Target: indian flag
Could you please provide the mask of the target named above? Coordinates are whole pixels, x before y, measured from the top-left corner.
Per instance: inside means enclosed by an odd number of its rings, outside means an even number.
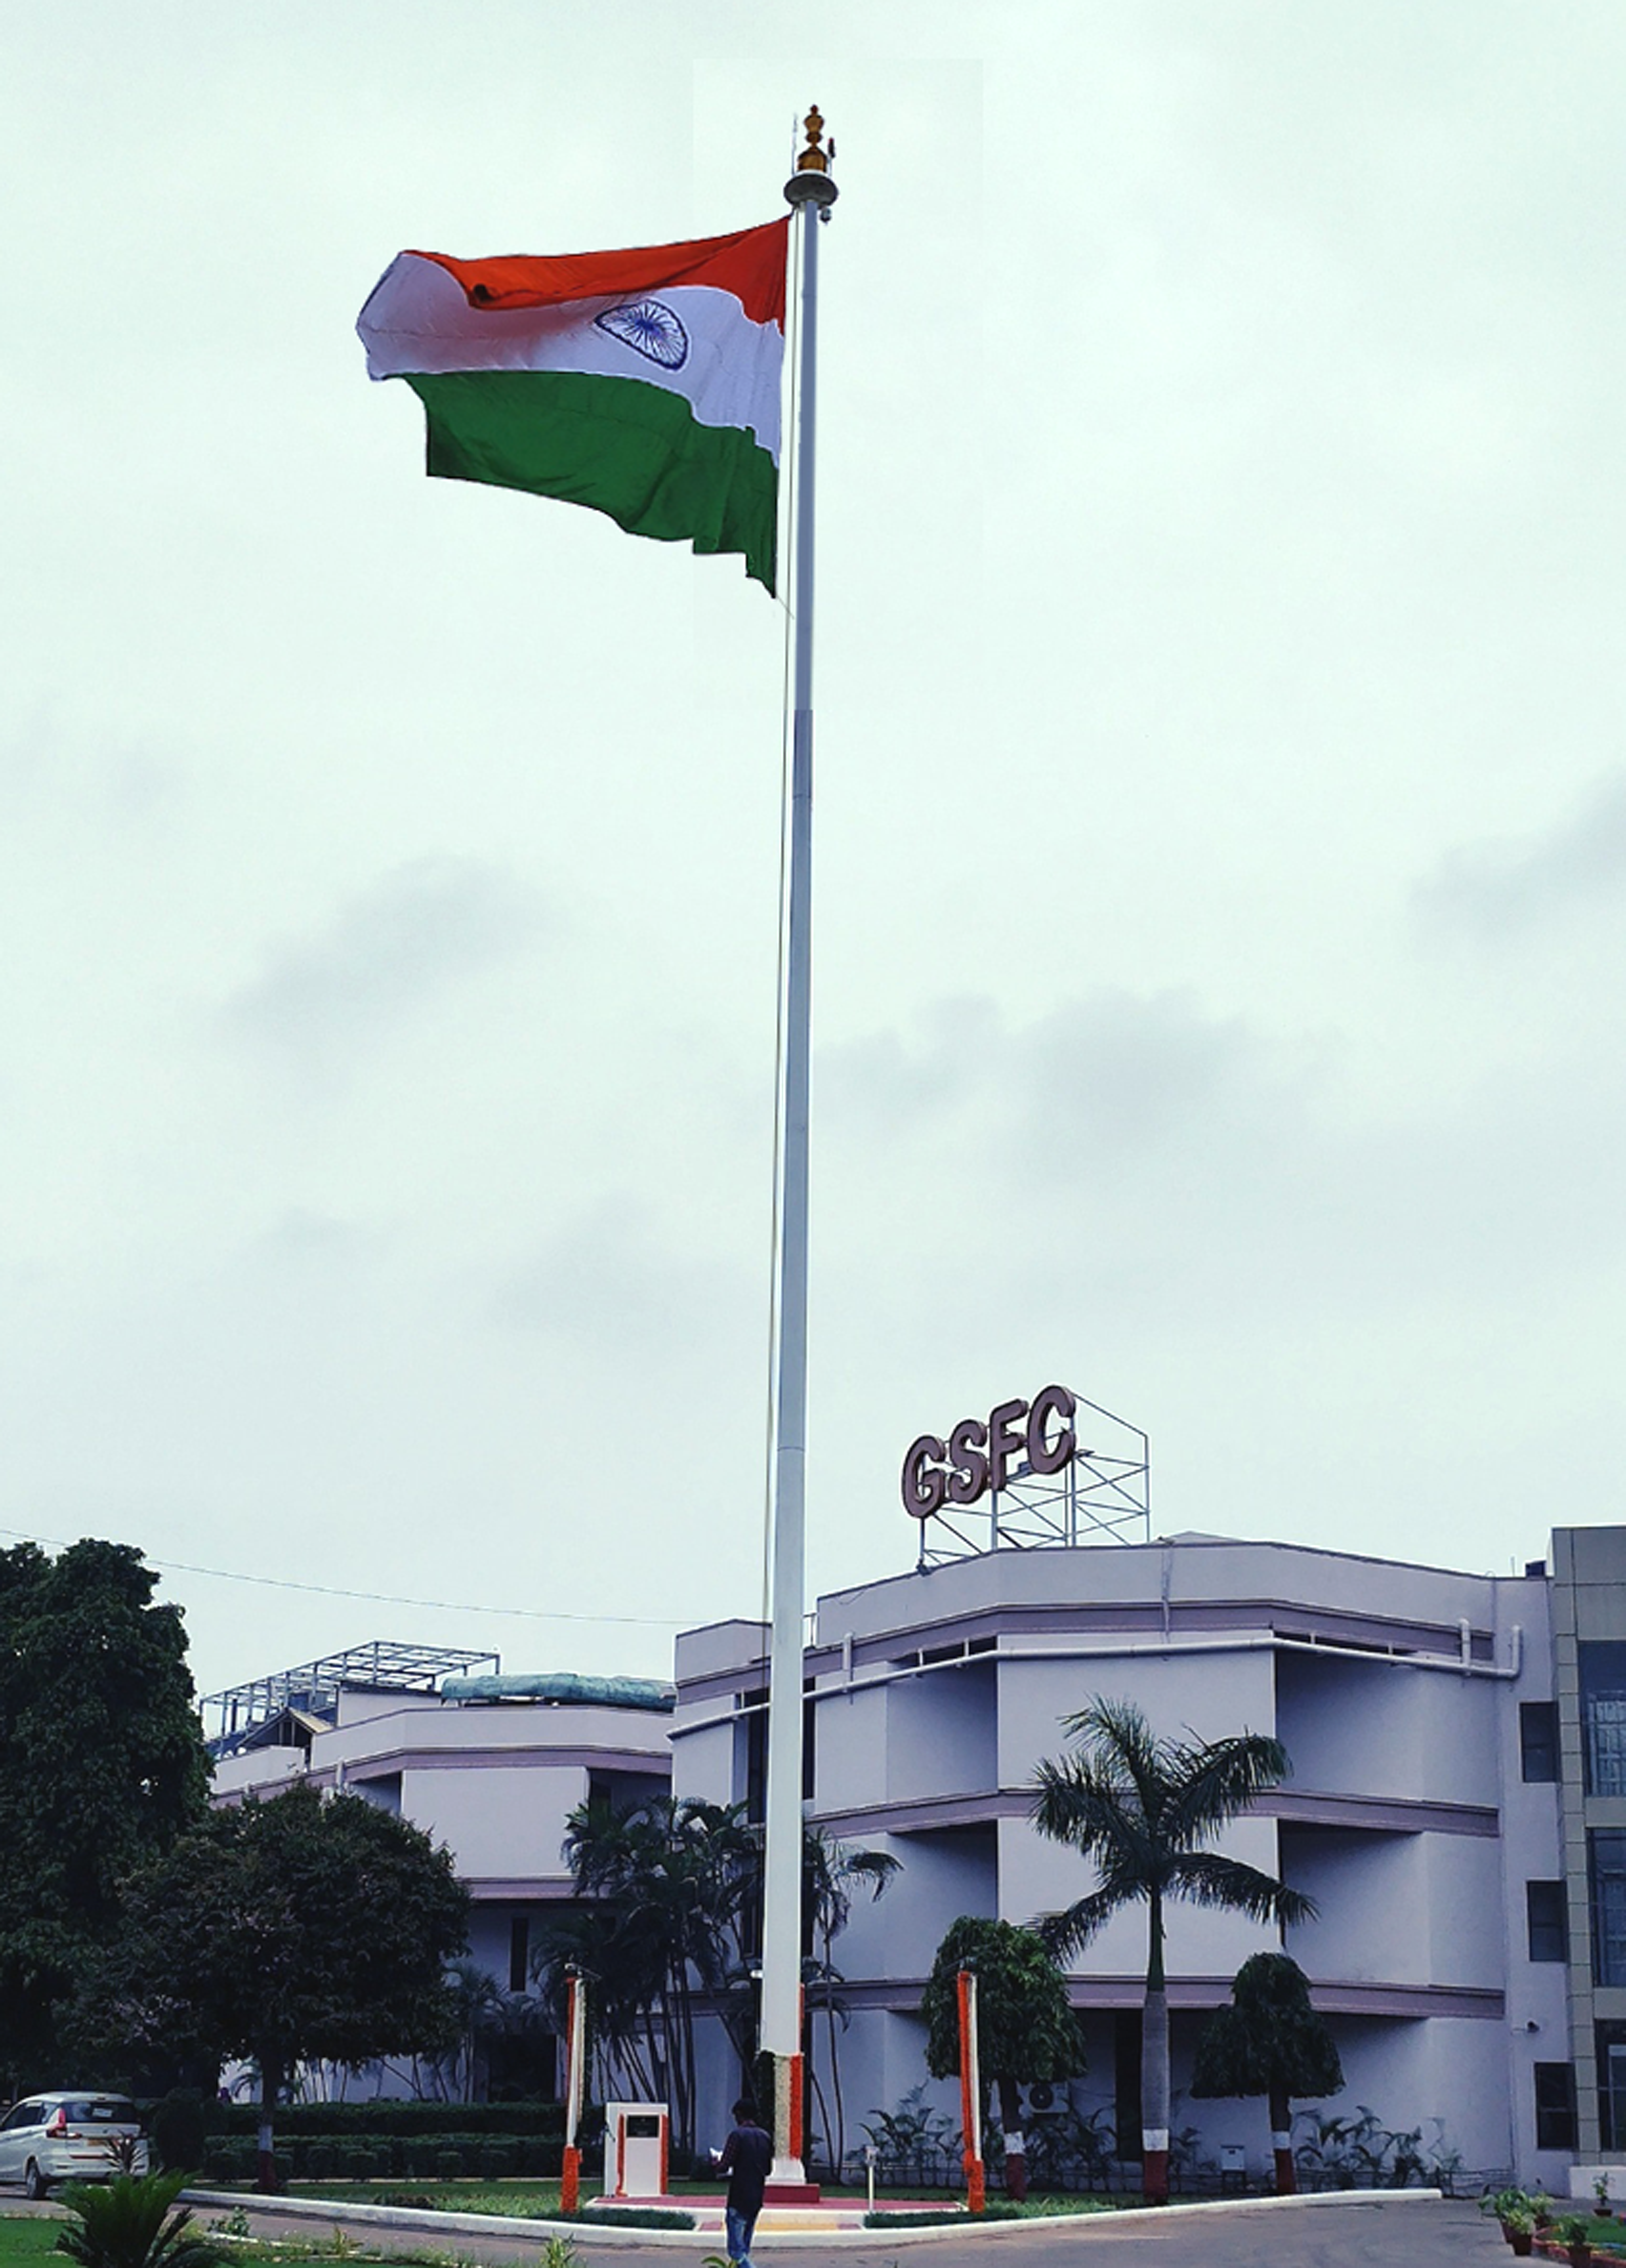
[[[632,534],[691,543],[697,553],[742,552],[747,574],[774,590],[788,217],[758,228],[686,243],[610,253],[469,261],[413,251],[399,254],[368,298],[357,323],[372,379],[404,377],[426,407],[428,474],[520,489],[599,509]]]

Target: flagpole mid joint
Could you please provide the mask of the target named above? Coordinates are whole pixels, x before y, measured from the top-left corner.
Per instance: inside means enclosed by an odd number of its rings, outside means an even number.
[[[828,173],[797,172],[784,184],[784,194],[787,202],[794,207],[811,202],[822,210],[833,205],[838,195],[837,185]]]

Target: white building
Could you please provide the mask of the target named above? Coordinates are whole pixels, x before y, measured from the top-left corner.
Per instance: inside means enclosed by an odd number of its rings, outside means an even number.
[[[1222,1847],[1313,1896],[1319,1918],[1286,1938],[1337,2038],[1349,2085],[1338,2110],[1369,2104],[1389,2128],[1422,2127],[1474,2169],[1508,2168],[1555,2189],[1566,2188],[1575,2131],[1563,1941],[1551,1914],[1566,1869],[1553,1742],[1541,1743],[1555,1697],[1551,1584],[1542,1566],[1520,1578],[1485,1578],[1291,1546],[1186,1535],[1144,1544],[992,1550],[822,1598],[807,1656],[810,1817],[835,1836],[894,1853],[903,1869],[882,1901],[859,1906],[835,1951],[853,2020],[842,2052],[847,2101],[890,2110],[923,2075],[920,1992],[944,1931],[962,1912],[1028,1922],[1093,1886],[1078,1857],[1039,1837],[1029,1822],[1034,1762],[1065,1747],[1060,1719],[1099,1694],[1132,1700],[1160,1734],[1275,1734],[1290,1752],[1291,1778],[1232,1827]],[[766,1633],[734,1621],[679,1639],[673,1742],[677,1793],[754,1800]],[[1090,2067],[1075,2100],[1103,2107],[1126,2140],[1138,2134],[1138,2009],[1147,1953],[1144,1908],[1113,1920],[1077,1964],[1071,1995],[1085,2019]],[[1175,2088],[1186,2085],[1196,2030],[1247,1955],[1280,1940],[1243,1918],[1177,1906],[1166,1918]],[[1237,2143],[1261,2166],[1268,2151],[1263,2104],[1185,2102],[1174,2120],[1200,2129],[1204,2155]],[[1621,1988],[1600,1989],[1595,2014],[1617,2036],[1626,2111],[1626,1864],[1622,1867]],[[1570,1942],[1586,1944],[1586,1845],[1571,1837]],[[1626,1854],[1626,1725],[1620,1796],[1600,1798]],[[1559,1569],[1592,1536],[1560,1536]]]
[[[495,1658],[377,1642],[210,1697],[202,1706],[216,1721],[215,1800],[273,1794],[300,1778],[318,1788],[342,1788],[408,1819],[450,1849],[474,1901],[468,1956],[504,1991],[527,1992],[540,1924],[574,1893],[562,1851],[569,1814],[592,1798],[606,1797],[623,1808],[668,1788],[673,1689],[651,1681],[543,1674],[513,1676],[468,1674]]]
[[[1232,1828],[1225,1847],[1312,1895],[1319,1915],[1286,1938],[1338,2040],[1348,2083],[1336,2111],[1369,2104],[1390,2129],[1420,2128],[1468,2167],[1567,2190],[1573,2161],[1626,2163],[1626,1528],[1559,1530],[1550,1558],[1514,1577],[1473,1575],[1327,1550],[1207,1537],[987,1550],[821,1599],[806,1657],[807,1815],[835,1837],[894,1854],[901,1871],[879,1904],[859,1903],[835,1951],[852,2020],[842,2051],[849,2146],[859,2122],[896,2104],[924,2077],[919,1997],[941,1935],[962,1912],[1027,1922],[1090,1888],[1084,1863],[1029,1825],[1034,1764],[1065,1746],[1061,1719],[1099,1694],[1134,1701],[1159,1734],[1273,1733],[1291,1756],[1291,1777]],[[560,1849],[568,1812],[591,1793],[662,1791],[761,1806],[766,1630],[736,1620],[687,1632],[677,1642],[674,1689],[560,1679],[484,1680],[418,1669],[416,1691],[347,1656],[310,1706],[315,1665],[216,1699],[248,1711],[216,1767],[221,1798],[303,1774],[396,1808],[451,1845],[475,1896],[475,1958],[503,1984],[523,1980],[537,1918],[570,1890]],[[1080,2110],[1100,2109],[1127,2142],[1138,2136],[1138,2008],[1145,1957],[1144,1911],[1117,1918],[1077,1963],[1070,1989],[1085,2019],[1090,2068],[1073,2092]],[[1185,2088],[1196,2032],[1247,1955],[1277,1940],[1240,1918],[1176,1907],[1167,1916],[1175,2088]],[[1183,2101],[1174,2124],[1196,2127],[1204,2157],[1238,2145],[1259,2170],[1269,2151],[1263,2104]],[[717,2043],[705,2126],[721,2125],[739,2080]]]

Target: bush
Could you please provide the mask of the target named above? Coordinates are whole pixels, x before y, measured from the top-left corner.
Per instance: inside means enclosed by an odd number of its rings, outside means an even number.
[[[138,2177],[120,2176],[104,2185],[69,2185],[63,2200],[75,2220],[58,2233],[55,2249],[85,2268],[214,2268],[221,2255],[191,2229],[191,2209],[176,2205],[184,2171]]]
[[[443,2146],[436,2153],[436,2175],[441,2180],[456,2180],[461,2176],[463,2169],[462,2153],[457,2147]]]
[[[1008,2220],[1026,2218],[1019,2205],[1007,2200],[989,2200],[981,2216],[972,2216],[965,2207],[913,2211],[904,2209],[879,2210],[865,2214],[864,2226],[874,2228],[929,2227],[960,2224],[975,2227],[977,2220]]]
[[[210,2180],[230,2183],[251,2178],[255,2170],[257,2151],[255,2142],[233,2139],[214,2140],[207,2144],[203,2156],[203,2171]]]
[[[194,2171],[203,2163],[208,2128],[204,2102],[200,2093],[191,2088],[174,2088],[158,2103],[151,2115],[151,2133],[158,2158],[165,2170]]]
[[[693,2229],[697,2226],[694,2214],[676,2209],[651,2207],[618,2207],[595,2205],[582,2207],[573,2214],[561,2214],[558,2218],[570,2222],[600,2227]]]
[[[279,2137],[347,2137],[373,2139],[501,2135],[563,2139],[564,2109],[558,2102],[541,2100],[481,2103],[379,2099],[352,2102],[302,2102],[279,2106],[275,2117]],[[207,2131],[210,2135],[254,2137],[260,2112],[256,2102],[205,2103]],[[151,2117],[157,2105],[142,2106]]]

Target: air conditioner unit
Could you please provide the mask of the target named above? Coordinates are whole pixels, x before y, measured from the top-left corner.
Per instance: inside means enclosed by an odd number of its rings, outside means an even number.
[[[1066,2109],[1065,2094],[1053,2082],[1040,2080],[1027,2083],[1023,2091],[1024,2116],[1030,2120],[1056,2115]]]

